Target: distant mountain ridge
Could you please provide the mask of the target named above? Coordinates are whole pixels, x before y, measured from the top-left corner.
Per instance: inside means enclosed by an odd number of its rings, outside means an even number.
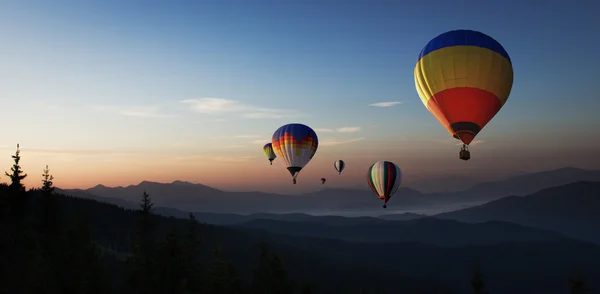
[[[490,221],[490,220],[503,221],[560,232],[576,238],[593,242],[600,244],[600,182],[592,182],[583,181],[545,189],[527,196],[511,196],[503,198],[478,206],[451,212],[435,215],[436,218],[449,219],[472,223]]]
[[[327,188],[319,191],[296,196],[257,192],[226,192],[200,184],[196,184],[180,181],[175,181],[171,183],[160,183],[144,181],[139,184],[125,187],[116,187],[112,188],[100,185],[84,190],[78,189],[64,190],[66,194],[80,194],[84,193],[100,197],[107,201],[124,200],[136,204],[139,197],[145,190],[151,194],[157,207],[168,207],[186,211],[246,214],[260,212],[275,212],[279,213],[321,210],[373,210],[380,209],[380,204],[370,191],[354,189]],[[447,193],[437,193],[425,194],[411,188],[401,187],[391,201],[389,207],[399,207],[407,209],[430,207],[440,204],[483,203],[510,195],[525,195],[545,188],[583,180],[592,181],[600,181],[600,171],[591,171],[573,168],[564,168],[555,170],[516,176],[499,182],[482,183],[464,191]]]

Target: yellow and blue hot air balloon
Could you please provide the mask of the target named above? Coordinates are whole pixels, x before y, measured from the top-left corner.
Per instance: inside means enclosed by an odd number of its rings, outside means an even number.
[[[318,138],[313,129],[305,125],[297,123],[285,125],[276,130],[272,137],[272,146],[273,150],[283,163],[292,176],[293,178],[293,182],[295,185],[298,174],[307,163],[312,159],[316,152],[318,147]]]
[[[370,188],[377,195],[379,199],[384,200],[383,208],[387,208],[387,203],[392,196],[398,189],[402,181],[402,173],[400,168],[395,163],[388,161],[378,161],[369,168],[367,175],[367,180]]]
[[[276,155],[273,150],[272,145],[272,143],[268,143],[264,145],[263,150],[264,153],[267,157],[271,165],[273,160],[276,159]]]
[[[505,49],[493,38],[480,32],[469,30],[454,30],[442,34],[431,40],[422,50],[414,71],[415,83],[418,94],[426,107],[450,133],[453,137],[463,142],[459,158],[465,160],[470,158],[468,147],[475,137],[498,112],[508,99],[513,83],[513,69],[511,60]]]
[[[345,167],[345,164],[343,160],[338,160],[334,162],[334,168],[338,171],[338,175],[341,175],[341,173]]]

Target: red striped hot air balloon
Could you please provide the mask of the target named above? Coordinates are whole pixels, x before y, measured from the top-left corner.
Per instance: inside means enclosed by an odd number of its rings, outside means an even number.
[[[455,30],[441,34],[430,41],[422,50],[414,71],[415,83],[417,92],[425,106],[450,133],[453,137],[463,142],[459,158],[465,160],[470,158],[468,147],[475,137],[490,121],[499,111],[508,99],[513,83],[513,69],[510,57],[502,45],[489,36],[480,32],[469,30]]]
[[[378,161],[369,168],[367,175],[367,180],[370,188],[377,195],[379,199],[384,200],[383,208],[387,208],[387,203],[392,196],[398,189],[402,180],[402,173],[400,168],[392,162],[386,161]]]

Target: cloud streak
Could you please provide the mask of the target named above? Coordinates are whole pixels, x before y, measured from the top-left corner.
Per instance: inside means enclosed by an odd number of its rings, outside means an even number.
[[[351,143],[364,140],[366,138],[354,138],[354,139],[338,141],[339,140],[329,140],[323,141],[318,144],[321,146],[326,146],[326,147],[330,146],[334,146]]]
[[[391,107],[393,106],[402,104],[404,102],[398,101],[390,101],[388,102],[381,102],[369,104],[368,106],[375,107],[381,107],[379,108],[387,107]]]
[[[361,129],[361,127],[342,127],[340,128],[335,129],[329,128],[316,128],[315,131],[321,133],[331,133],[335,132],[342,133],[352,133],[359,132]]]
[[[187,99],[180,102],[186,104],[194,111],[201,114],[210,115],[238,114],[240,117],[248,119],[277,119],[286,117],[301,116],[301,115],[292,110],[282,109],[278,109],[261,107],[245,104],[239,101],[220,98],[201,98],[197,99]]]

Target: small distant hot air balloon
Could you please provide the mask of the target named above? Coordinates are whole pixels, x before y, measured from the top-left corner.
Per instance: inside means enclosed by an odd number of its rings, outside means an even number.
[[[277,157],[273,150],[272,145],[272,143],[268,143],[264,145],[263,150],[264,153],[267,157],[271,165],[272,165],[272,161]]]
[[[453,30],[439,35],[433,39],[424,47],[419,56],[414,72],[415,83],[417,92],[425,106],[448,131],[453,137],[462,141],[463,145],[458,157],[463,160],[470,160],[470,152],[468,146],[479,132],[484,128],[499,111],[507,100],[510,94],[513,82],[513,69],[511,60],[505,49],[493,38],[483,33],[470,30]]]
[[[339,176],[345,167],[345,164],[343,160],[338,160],[334,162],[334,168],[335,168],[337,172],[338,170],[338,174]]]
[[[296,179],[298,174],[307,163],[312,159],[316,152],[318,147],[318,137],[312,128],[302,124],[294,123],[285,125],[276,130],[272,137],[272,147],[274,152],[293,177],[293,184],[296,184]]]
[[[321,178],[322,185],[323,184],[327,181],[326,180],[325,178]]]
[[[384,200],[383,208],[387,208],[387,203],[392,196],[398,189],[402,180],[402,173],[399,167],[392,162],[386,161],[380,161],[373,164],[369,169],[367,175],[367,180],[370,187],[373,192],[376,193],[379,199]]]

